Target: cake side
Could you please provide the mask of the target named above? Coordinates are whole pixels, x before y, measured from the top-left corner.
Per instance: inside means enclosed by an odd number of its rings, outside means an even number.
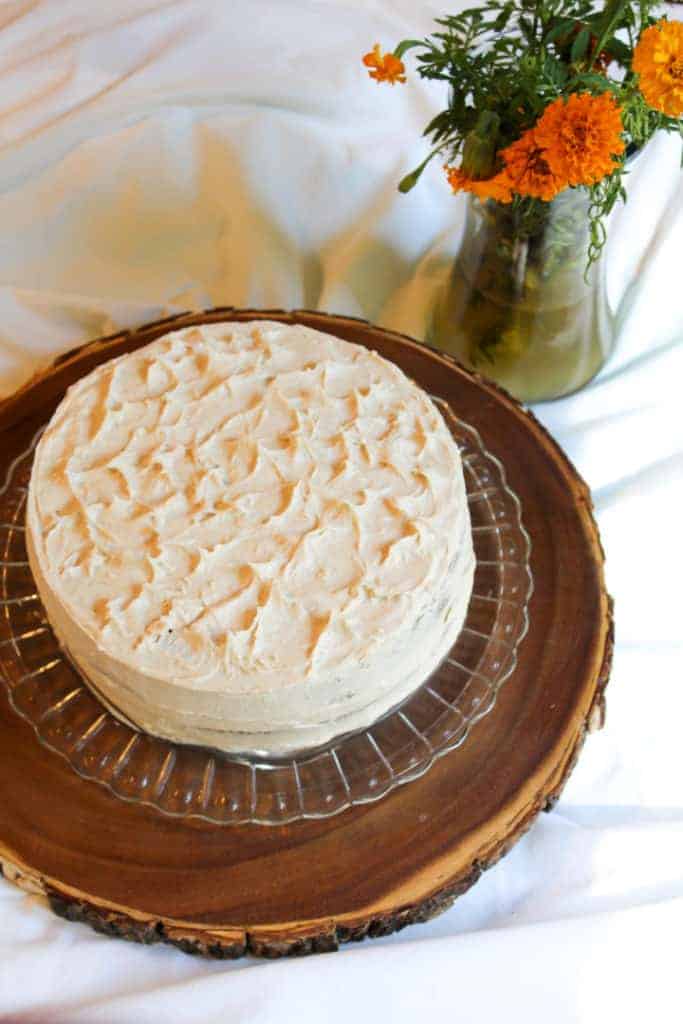
[[[280,691],[260,695],[256,702],[245,700],[242,695],[179,689],[179,685],[133,673],[105,655],[80,631],[69,627],[38,571],[35,579],[58,640],[101,700],[120,719],[141,729],[176,742],[198,744],[226,751],[268,755],[282,755],[325,743],[339,735],[366,727],[410,695],[445,658],[458,637],[466,615],[474,568],[465,543],[431,616],[424,616],[407,638],[402,636],[392,652],[386,651],[382,678],[377,679],[376,667],[350,666],[346,673],[318,683],[315,693],[291,687],[284,702]]]
[[[63,645],[109,703],[150,733],[231,749],[287,746],[354,727],[359,714],[377,715],[407,695],[442,658],[461,627],[472,587],[473,553],[463,475],[456,445],[435,406],[397,367],[365,349],[303,327],[259,322],[217,324],[177,331],[136,352],[101,366],[69,390],[37,446],[28,499],[27,525],[31,565],[49,617]]]

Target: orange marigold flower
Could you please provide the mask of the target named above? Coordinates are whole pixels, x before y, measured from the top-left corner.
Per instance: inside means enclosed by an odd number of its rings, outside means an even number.
[[[680,117],[683,113],[683,24],[676,21],[670,22],[663,18],[655,25],[648,28],[642,33],[634,51],[632,67],[639,77],[639,87],[647,103],[655,109],[672,117]]]
[[[364,65],[370,69],[369,76],[379,82],[388,82],[393,85],[397,82],[405,83],[406,79],[404,63],[392,53],[381,54],[380,45],[375,43],[374,49],[362,57]]]
[[[454,192],[464,191],[474,195],[482,201],[490,199],[503,203],[508,203],[512,201],[512,190],[510,181],[504,171],[498,173],[491,178],[478,180],[470,177],[459,168],[444,165],[449,183]]]
[[[515,142],[501,152],[505,165],[505,170],[515,192],[525,196],[531,196],[550,201],[568,185],[568,180],[552,166],[548,159],[547,151],[537,140],[534,129],[530,129]]]
[[[545,150],[545,158],[553,171],[572,186],[595,184],[613,171],[616,159],[624,152],[623,129],[620,108],[610,93],[594,96],[587,93],[571,94],[566,101],[561,97],[546,108],[534,129],[536,142]]]

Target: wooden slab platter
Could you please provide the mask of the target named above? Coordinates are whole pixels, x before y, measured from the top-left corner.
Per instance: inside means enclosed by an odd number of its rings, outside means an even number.
[[[476,724],[464,745],[436,762],[427,774],[372,804],[351,808],[329,819],[278,826],[219,826],[196,819],[176,820],[150,808],[121,801],[97,783],[85,781],[61,758],[40,745],[31,727],[10,708],[4,688],[0,688],[0,859],[4,876],[46,897],[55,913],[113,935],[148,943],[162,941],[211,957],[238,957],[248,953],[271,957],[337,949],[339,943],[386,934],[440,913],[494,864],[558,797],[588,733],[602,724],[612,648],[612,612],[603,577],[603,555],[586,485],[541,425],[512,398],[444,356],[410,339],[355,319],[302,311],[225,309],[167,319],[98,341],[68,355],[0,406],[0,479],[54,409],[68,385],[102,361],[145,344],[172,329],[208,321],[268,319],[308,325],[375,349],[397,363],[428,392],[445,398],[461,418],[478,429],[488,449],[503,462],[510,485],[521,499],[524,523],[530,536],[534,590],[529,611],[531,628],[520,649],[518,667],[503,688],[493,711]]]

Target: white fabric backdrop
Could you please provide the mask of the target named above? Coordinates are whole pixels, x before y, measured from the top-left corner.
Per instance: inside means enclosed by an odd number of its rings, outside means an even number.
[[[409,197],[398,196],[394,184],[424,153],[419,131],[444,98],[412,77],[405,88],[376,87],[366,76],[359,58],[372,44],[427,32],[442,4],[404,0],[232,0],[196,2],[16,0],[0,4],[0,392],[7,394],[60,351],[96,335],[176,310],[220,304],[317,308],[358,315],[422,336],[430,300],[458,245],[463,203],[452,197],[435,167]],[[610,294],[620,306],[619,349],[599,378],[580,394],[536,410],[593,488],[617,610],[617,647],[605,732],[591,738],[558,807],[446,914],[431,923],[327,957],[279,962],[203,963],[166,947],[144,948],[117,942],[54,918],[39,901],[0,881],[0,1020],[51,1022],[239,1021],[462,1020],[589,1021],[680,1020],[678,948],[683,912],[683,804],[677,755],[681,727],[680,528],[683,487],[683,289],[681,275],[683,192],[677,141],[657,138],[631,175],[629,204],[614,218],[609,256]]]

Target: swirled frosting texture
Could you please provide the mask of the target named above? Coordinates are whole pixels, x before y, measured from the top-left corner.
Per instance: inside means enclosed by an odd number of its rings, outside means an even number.
[[[398,368],[369,350],[307,328],[264,321],[205,325],[176,331],[133,353],[103,364],[68,391],[37,447],[28,497],[29,556],[52,623],[69,652],[111,706],[148,730],[173,738],[233,749],[244,747],[276,752],[313,742],[347,728],[364,709],[380,713],[416,685],[453,642],[470,596],[473,558],[463,477],[458,449],[435,406]]]

